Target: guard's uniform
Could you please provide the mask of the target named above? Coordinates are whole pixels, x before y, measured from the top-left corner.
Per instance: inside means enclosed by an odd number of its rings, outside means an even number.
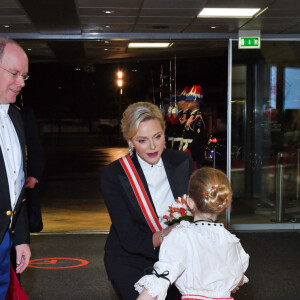
[[[202,115],[199,108],[190,114],[190,116],[186,122],[185,125],[182,142],[183,142],[183,151],[189,152],[192,156],[196,167],[201,168],[204,156],[203,145],[203,134],[205,126]]]
[[[200,103],[204,103],[203,98],[203,88],[199,85],[194,85],[187,96],[185,101],[190,101],[190,105],[189,107],[193,110],[190,115],[186,120],[183,132],[182,145],[182,150],[190,153],[194,161],[195,167],[197,169],[201,167],[204,158],[203,143],[203,135],[205,126],[202,115],[199,108]]]
[[[182,134],[180,132],[181,125],[180,123],[180,119],[184,111],[180,110],[177,115],[176,118],[173,119],[173,140],[172,149],[178,150],[179,149],[179,145],[182,137]]]
[[[179,121],[176,127],[176,133],[174,139],[174,145],[173,149],[178,150],[182,150],[183,144],[182,140],[183,138],[183,133],[187,119],[188,120],[190,116],[190,110],[188,109],[184,111],[180,111],[179,120]]]
[[[174,126],[174,130],[173,149],[178,150],[182,150],[182,136],[186,120],[188,119],[190,111],[187,109],[188,110],[183,110],[181,109],[177,114],[177,118],[175,123],[175,121],[173,122]],[[186,86],[178,96],[177,101],[179,102],[181,101],[185,101],[187,96],[191,89],[191,87],[187,86]]]

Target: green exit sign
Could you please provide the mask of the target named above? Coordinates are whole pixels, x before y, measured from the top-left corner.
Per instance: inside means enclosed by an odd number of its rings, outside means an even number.
[[[239,49],[260,49],[260,37],[239,37]]]

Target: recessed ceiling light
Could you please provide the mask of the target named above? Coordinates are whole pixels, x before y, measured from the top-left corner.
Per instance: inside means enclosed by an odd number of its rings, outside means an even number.
[[[214,29],[218,28],[216,27],[218,26],[212,26],[209,28]]]
[[[155,25],[151,28],[156,29],[168,29],[169,27],[165,25]]]
[[[107,44],[110,42],[108,41],[103,41]]]
[[[26,50],[30,51],[33,49],[29,48]]]
[[[110,25],[105,25],[106,28],[110,28]]]
[[[219,18],[224,18],[228,17],[239,18],[246,18],[254,16],[260,9],[261,8],[204,8],[198,15],[199,18],[203,17],[204,18],[212,18],[210,17]]]
[[[115,12],[112,10],[103,10],[103,13],[108,14],[112,14]]]
[[[128,48],[167,48],[172,46],[174,44],[172,43],[129,43]]]
[[[9,25],[4,25],[5,28],[9,28],[11,26]]]
[[[104,48],[104,51],[108,51],[108,49],[106,48]]]

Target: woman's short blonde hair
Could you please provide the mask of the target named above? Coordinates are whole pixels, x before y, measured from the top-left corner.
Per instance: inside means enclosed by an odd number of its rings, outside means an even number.
[[[128,106],[123,115],[121,122],[121,128],[124,139],[128,142],[136,133],[141,122],[147,121],[148,120],[157,119],[160,123],[162,127],[163,131],[165,131],[165,122],[162,114],[159,108],[155,105],[151,103],[147,102],[138,102]]]

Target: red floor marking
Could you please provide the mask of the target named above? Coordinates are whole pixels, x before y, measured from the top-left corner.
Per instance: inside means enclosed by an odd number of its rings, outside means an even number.
[[[34,268],[47,269],[58,269],[75,268],[84,266],[88,264],[89,262],[86,260],[74,258],[42,258],[38,259],[30,260],[28,267]],[[71,261],[80,262],[75,265],[59,266],[53,266],[56,265],[60,263],[65,261]],[[53,265],[52,267],[40,266],[41,265]]]

